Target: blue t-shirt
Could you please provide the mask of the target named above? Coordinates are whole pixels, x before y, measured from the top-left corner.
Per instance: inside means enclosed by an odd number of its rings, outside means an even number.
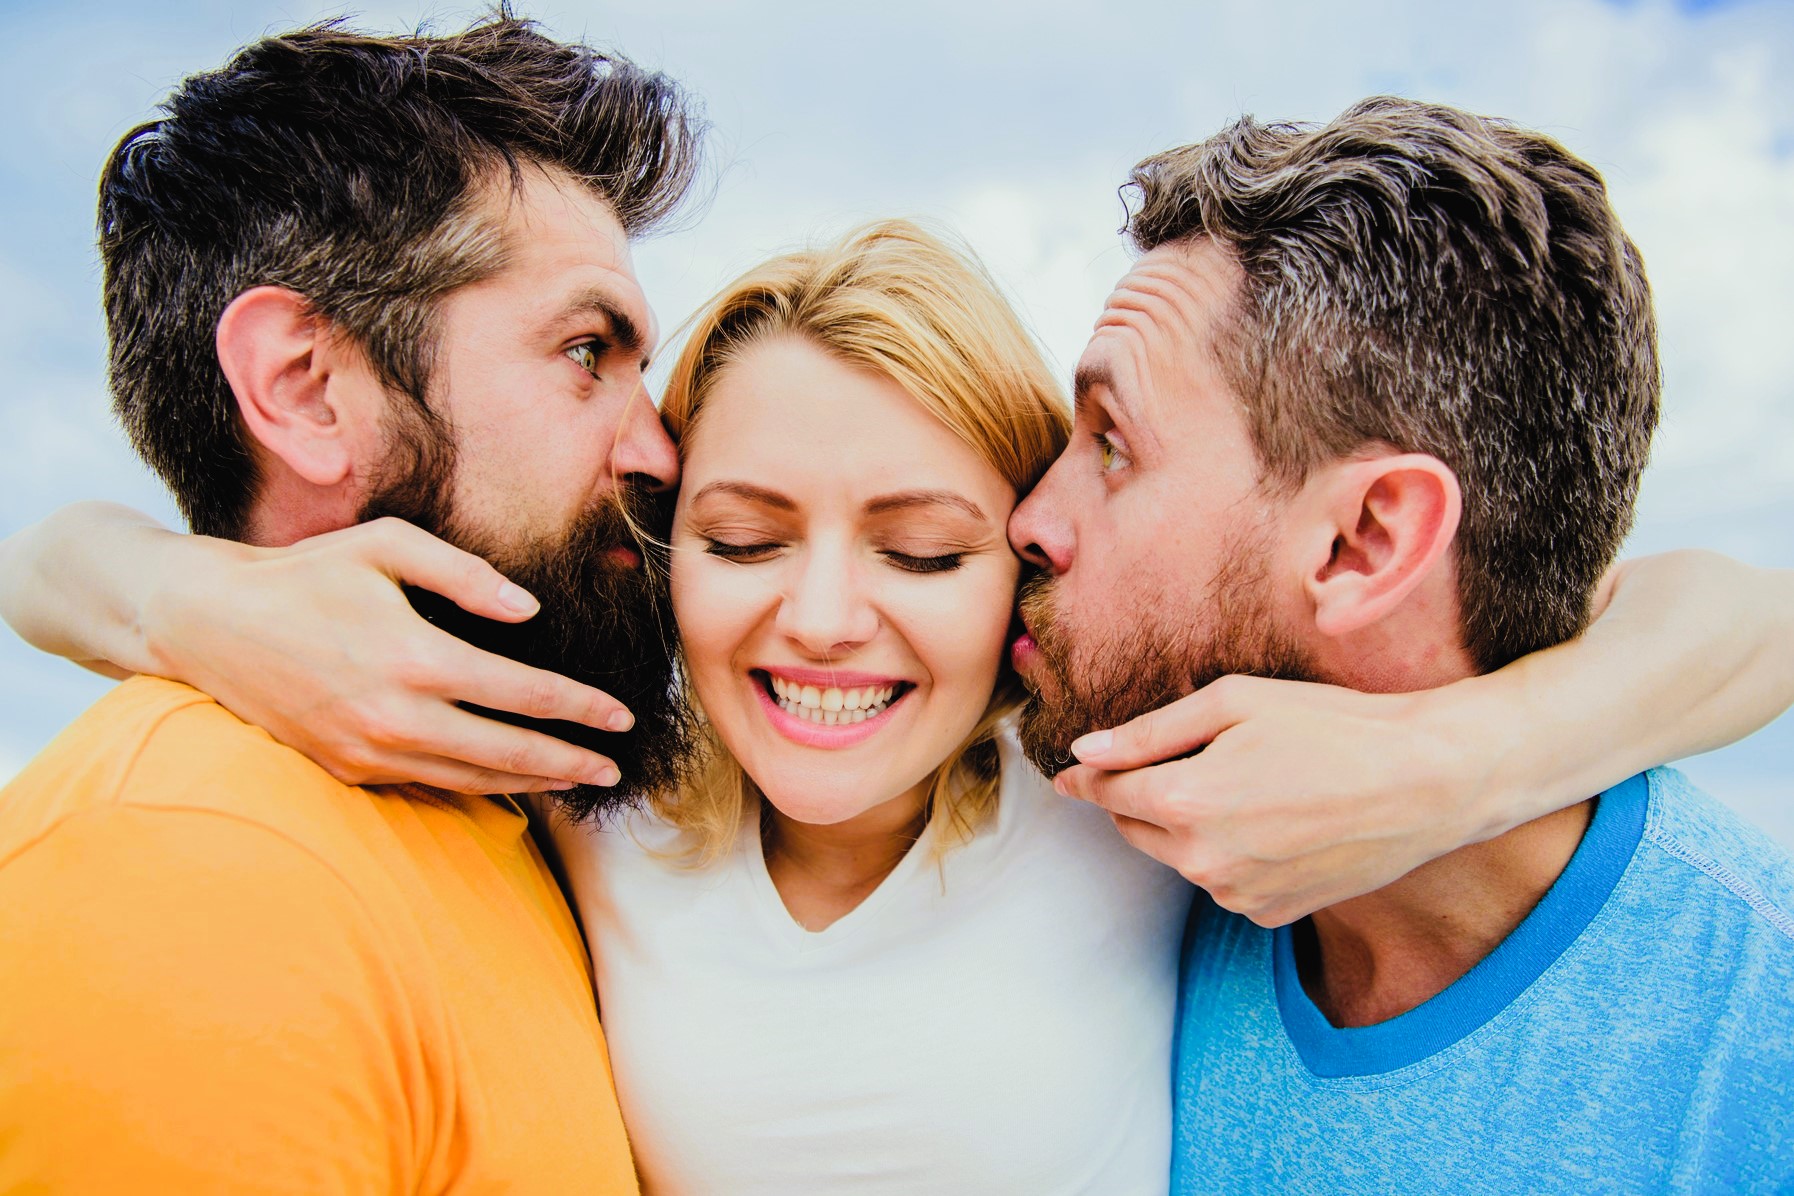
[[[1487,958],[1438,996],[1390,1021],[1362,1028],[1335,1029],[1302,990],[1288,928],[1267,931],[1202,899],[1192,917],[1180,996],[1173,1189],[1177,1193],[1465,1192],[1494,1193],[1794,1192],[1794,861],[1670,769],[1639,775],[1600,796],[1583,840],[1561,876],[1530,915]]]

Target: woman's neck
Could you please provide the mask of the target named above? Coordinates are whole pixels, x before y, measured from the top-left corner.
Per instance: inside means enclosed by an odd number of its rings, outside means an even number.
[[[769,876],[792,918],[807,930],[821,931],[859,906],[895,868],[919,838],[927,822],[927,788],[925,784],[844,822],[825,825],[807,824],[787,818],[768,801],[763,804],[767,815],[762,827],[763,848]]]

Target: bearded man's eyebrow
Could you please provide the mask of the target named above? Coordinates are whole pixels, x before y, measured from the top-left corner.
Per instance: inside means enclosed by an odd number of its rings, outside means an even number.
[[[1107,361],[1098,361],[1079,365],[1074,375],[1074,411],[1081,413],[1090,405],[1099,408],[1110,423],[1134,439],[1136,449],[1149,446],[1156,450],[1160,445],[1156,431],[1142,415],[1129,385],[1117,385],[1115,375]],[[1098,401],[1094,393],[1100,390],[1103,397]]]
[[[646,369],[649,364],[648,346],[645,334],[640,324],[605,290],[598,288],[588,288],[574,296],[554,317],[553,323],[557,325],[565,324],[583,316],[598,315],[608,326],[606,339],[616,351],[639,355],[642,368]]]
[[[1139,423],[1138,416],[1129,396],[1116,386],[1114,374],[1106,360],[1079,365],[1074,375],[1074,406],[1079,409],[1094,401],[1093,392],[1100,389],[1106,394],[1106,401],[1103,405],[1122,417],[1121,422],[1132,424]]]
[[[1106,362],[1094,362],[1086,364],[1082,363],[1075,370],[1073,387],[1074,403],[1080,406],[1087,402],[1092,391],[1098,388],[1112,389],[1112,374]]]

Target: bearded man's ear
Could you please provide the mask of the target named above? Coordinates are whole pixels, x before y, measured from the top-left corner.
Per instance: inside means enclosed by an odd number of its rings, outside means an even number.
[[[314,314],[304,296],[281,286],[258,286],[241,293],[228,305],[218,323],[215,341],[219,362],[235,396],[239,412],[252,441],[305,482],[321,488],[337,487],[352,477],[355,459],[354,431],[330,394],[330,325]]]
[[[1399,454],[1363,460],[1355,459],[1323,467],[1304,489],[1316,508],[1305,587],[1313,608],[1316,631],[1335,639],[1380,622],[1412,597],[1421,583],[1446,561],[1461,519],[1462,493],[1454,472],[1437,458],[1423,454]]]

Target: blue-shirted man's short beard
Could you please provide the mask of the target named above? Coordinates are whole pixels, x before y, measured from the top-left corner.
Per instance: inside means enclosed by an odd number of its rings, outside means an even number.
[[[1052,577],[1040,572],[1024,580],[1018,605],[1038,648],[1039,664],[1025,676],[1029,691],[1017,731],[1028,759],[1050,777],[1075,762],[1069,744],[1090,731],[1114,727],[1169,703],[1227,674],[1240,673],[1290,680],[1321,680],[1313,661],[1275,619],[1268,600],[1265,538],[1255,532],[1238,536],[1226,553],[1226,562],[1204,594],[1190,594],[1186,602],[1147,603],[1135,612],[1116,612],[1113,624],[1070,629],[1055,610]]]

